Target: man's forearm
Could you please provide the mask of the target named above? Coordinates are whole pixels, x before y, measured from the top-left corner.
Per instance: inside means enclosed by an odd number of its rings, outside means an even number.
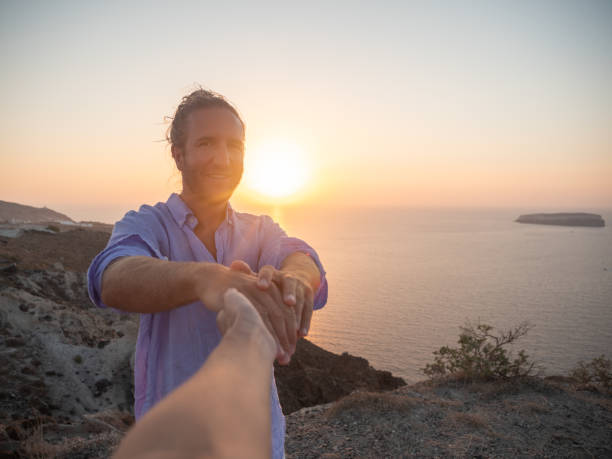
[[[208,310],[218,312],[222,306],[223,295],[230,288],[234,288],[246,296],[263,318],[265,324],[279,343],[279,363],[288,362],[288,358],[283,352],[294,352],[297,332],[295,318],[292,311],[283,304],[281,293],[276,285],[264,291],[257,287],[257,277],[216,263],[196,262],[176,262],[164,261],[150,257],[134,256],[119,259],[107,267],[102,278],[101,298],[106,305],[130,312],[153,313],[166,311],[200,300]]]
[[[311,257],[304,253],[300,252],[294,252],[287,256],[283,261],[281,265],[281,271],[290,272],[302,276],[306,278],[313,291],[316,292],[321,282],[321,274],[316,264]]]
[[[199,299],[198,290],[202,282],[207,279],[212,282],[221,267],[212,263],[180,262],[171,262],[143,256],[132,256],[119,259],[107,267],[103,275],[101,296],[104,303],[113,307],[131,312],[152,313],[168,310],[190,303]],[[214,309],[216,305],[210,304],[207,308]]]

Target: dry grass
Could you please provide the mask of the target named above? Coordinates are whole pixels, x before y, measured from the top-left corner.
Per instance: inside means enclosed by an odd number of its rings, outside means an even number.
[[[527,414],[546,414],[550,413],[550,408],[546,404],[537,402],[527,402],[519,404],[519,410]]]
[[[111,431],[98,434],[94,434],[86,438],[78,437],[65,440],[62,444],[58,445],[58,455],[62,457],[110,457],[119,444],[123,436],[116,432]]]
[[[430,397],[423,402],[431,404],[445,408],[459,408],[464,406],[464,402],[459,400],[453,400],[445,399],[438,397]]]
[[[460,431],[466,429],[483,431],[490,436],[498,438],[502,438],[492,427],[489,419],[486,414],[483,414],[475,412],[467,412],[449,411],[442,422],[452,431],[454,435],[458,435]],[[481,438],[477,436],[473,438]]]
[[[108,411],[85,416],[81,425],[76,426],[79,434],[65,438],[60,442],[51,443],[45,440],[45,426],[52,432],[55,424],[45,424],[45,417],[29,420],[26,427],[16,424],[12,426],[13,438],[17,437],[19,441],[19,457],[39,459],[71,457],[75,455],[79,457],[109,457],[117,446],[133,421],[132,417],[128,414],[114,411]]]
[[[600,406],[608,411],[612,411],[612,399],[604,396],[600,396],[596,393],[588,393],[577,391],[572,395],[577,399],[590,404],[596,404]]]
[[[54,458],[58,453],[56,445],[51,444],[44,440],[42,423],[38,423],[32,430],[21,442],[21,449],[25,457],[37,459]]]
[[[493,399],[500,398],[509,394],[518,392],[520,387],[516,382],[508,381],[500,381],[495,383],[487,382],[475,382],[465,387],[471,392],[480,394],[484,399]]]
[[[341,399],[328,409],[325,416],[329,419],[334,419],[349,411],[370,412],[374,412],[378,413],[392,411],[406,413],[422,402],[412,397],[390,393],[355,392]]]
[[[453,451],[453,455],[457,457],[464,457],[469,456],[469,451],[474,447],[479,446],[485,444],[485,439],[481,436],[470,433],[469,434],[461,435],[456,438],[450,442],[447,446],[447,450]]]
[[[447,415],[448,422],[456,426],[462,425],[467,426],[471,428],[481,429],[485,429],[489,428],[489,423],[486,417],[481,414],[476,413],[460,412],[449,412]]]
[[[503,403],[504,407],[509,411],[516,411],[528,415],[536,415],[547,414],[551,412],[551,409],[547,400],[542,397],[540,401],[534,400],[527,401],[515,400],[505,400]]]

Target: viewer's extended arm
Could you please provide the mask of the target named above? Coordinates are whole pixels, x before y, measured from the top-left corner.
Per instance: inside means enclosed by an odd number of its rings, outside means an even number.
[[[141,419],[123,440],[115,458],[158,457],[201,457],[224,458],[240,457],[269,458],[271,446],[269,397],[273,362],[276,349],[275,342],[266,329],[259,315],[244,296],[233,289],[225,294],[223,306],[217,320],[219,327],[225,335],[220,344],[200,370],[189,380],[168,396]]]

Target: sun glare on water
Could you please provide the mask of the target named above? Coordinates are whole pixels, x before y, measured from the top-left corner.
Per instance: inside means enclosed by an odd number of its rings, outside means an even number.
[[[245,182],[248,187],[267,198],[287,198],[299,192],[304,188],[310,177],[310,169],[304,153],[298,146],[287,142],[275,142],[262,145],[246,152],[248,164],[245,168]]]

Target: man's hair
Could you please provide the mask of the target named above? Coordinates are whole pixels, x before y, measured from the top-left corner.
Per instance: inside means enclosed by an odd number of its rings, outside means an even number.
[[[237,110],[223,95],[207,89],[200,88],[183,97],[176,111],[166,135],[166,139],[171,146],[184,147],[186,139],[186,124],[189,115],[196,110],[214,107],[219,108],[224,108],[232,112],[240,122],[244,131],[245,125],[240,115]]]

